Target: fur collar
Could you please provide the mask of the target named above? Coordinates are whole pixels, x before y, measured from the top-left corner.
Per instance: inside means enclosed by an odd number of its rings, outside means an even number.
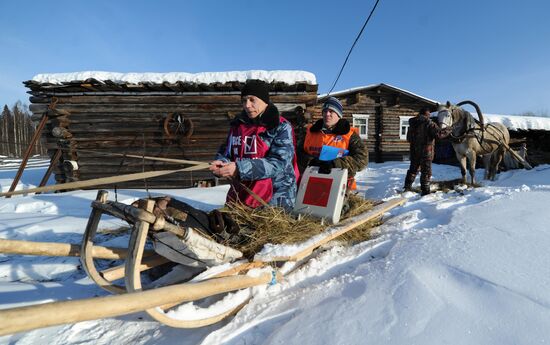
[[[322,132],[326,133],[339,135],[343,135],[347,134],[351,130],[351,126],[348,120],[342,118],[338,121],[332,130],[325,130]],[[311,132],[319,132],[323,130],[323,120],[321,119],[317,121],[312,126],[310,129]]]
[[[244,109],[231,123],[231,125],[237,125],[241,123],[250,124],[254,124],[266,127],[269,130],[274,128],[278,126],[280,122],[280,115],[278,110],[276,106],[271,103],[269,103],[266,109],[263,114],[258,117],[253,119],[249,118]]]

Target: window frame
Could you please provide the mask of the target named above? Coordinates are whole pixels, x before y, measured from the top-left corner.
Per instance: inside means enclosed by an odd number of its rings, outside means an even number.
[[[407,140],[407,134],[410,126],[409,125],[408,121],[409,119],[415,117],[413,116],[399,116],[400,121],[399,122],[399,138],[402,140]],[[402,134],[403,123],[404,119],[406,121],[405,124],[406,128],[405,134]]]
[[[368,128],[370,115],[368,114],[364,114],[358,113],[360,114],[352,114],[352,126],[357,128],[359,129],[358,133],[361,139],[368,139],[369,132]],[[365,119],[366,121],[365,126],[366,132],[365,134],[361,134],[360,128],[355,125],[355,120],[357,119]]]

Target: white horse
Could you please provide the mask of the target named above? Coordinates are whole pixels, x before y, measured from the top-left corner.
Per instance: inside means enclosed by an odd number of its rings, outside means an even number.
[[[492,123],[484,124],[482,114],[477,104],[470,101],[463,101],[453,106],[449,101],[444,105],[440,105],[438,111],[438,122],[442,128],[452,128],[451,137],[452,143],[456,156],[460,163],[462,178],[462,182],[466,184],[466,174],[467,160],[469,164],[468,168],[471,179],[471,184],[475,184],[475,168],[477,156],[483,156],[485,168],[485,179],[495,180],[498,166],[502,159],[510,138],[508,130],[505,126],[499,123]],[[459,106],[464,104],[470,104],[474,106],[478,114],[479,121],[474,118],[470,113]]]

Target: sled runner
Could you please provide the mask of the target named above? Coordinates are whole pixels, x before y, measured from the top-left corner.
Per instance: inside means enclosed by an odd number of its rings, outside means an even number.
[[[0,336],[38,328],[122,315],[144,311],[157,321],[173,327],[186,328],[200,327],[216,323],[237,312],[252,298],[252,293],[234,294],[230,303],[225,303],[224,308],[206,307],[195,314],[204,315],[193,319],[186,319],[171,310],[182,303],[202,301],[216,295],[241,290],[258,285],[273,284],[282,279],[288,267],[282,268],[284,262],[303,262],[319,247],[364,223],[379,217],[389,210],[404,203],[406,199],[398,198],[379,204],[369,211],[347,219],[328,228],[324,232],[301,244],[291,246],[292,250],[284,249],[284,245],[274,246],[275,250],[263,250],[250,261],[241,259],[242,253],[235,249],[217,242],[193,228],[186,228],[171,223],[153,213],[155,200],[141,200],[138,207],[107,200],[107,191],[99,191],[96,200],[92,202],[92,209],[80,248],[66,244],[59,248],[54,244],[37,244],[27,243],[28,251],[18,250],[20,243],[0,239],[0,253],[11,253],[31,255],[79,255],[86,273],[96,284],[115,295],[77,300],[45,303],[38,305],[0,310]],[[112,249],[93,245],[100,218],[104,213],[127,221],[133,226],[127,249]],[[169,262],[182,263],[160,278],[149,284],[142,272]],[[123,264],[101,271],[97,268],[96,259],[105,257],[125,260]],[[153,240],[155,252],[145,250],[147,239]]]

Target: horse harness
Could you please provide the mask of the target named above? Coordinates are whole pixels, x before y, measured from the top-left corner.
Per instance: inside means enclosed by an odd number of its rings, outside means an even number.
[[[483,128],[480,123],[477,119],[473,118],[468,112],[468,116],[464,118],[464,127],[466,128],[463,133],[457,136],[453,134],[455,128],[461,125],[458,121],[456,125],[450,126],[452,130],[450,136],[452,141],[458,143],[462,143],[465,139],[474,137],[478,142],[481,148],[483,148],[483,143],[486,142],[484,134],[488,128],[492,128],[501,133],[501,138],[505,137],[504,133],[497,127],[490,123],[486,124]],[[498,140],[499,147],[503,145],[501,140]],[[481,132],[481,136],[477,135],[476,132]],[[481,125],[476,129],[475,124]],[[473,124],[471,120],[474,120]]]

